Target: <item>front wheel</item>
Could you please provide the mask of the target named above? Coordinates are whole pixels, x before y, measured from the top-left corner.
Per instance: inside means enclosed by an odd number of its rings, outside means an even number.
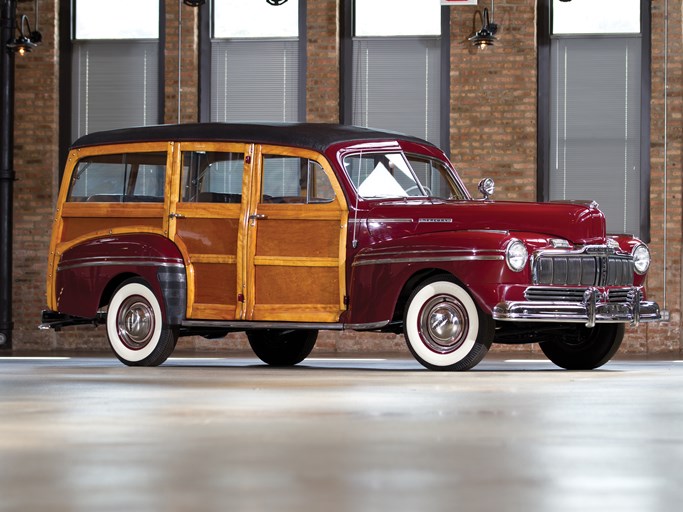
[[[436,277],[425,282],[410,295],[404,315],[404,333],[408,347],[415,358],[425,367],[434,370],[470,370],[484,358],[492,342],[495,328],[493,319],[480,310],[468,292],[456,282],[444,277]]]
[[[296,365],[305,359],[310,353],[314,347],[318,334],[318,330],[290,330],[268,329],[246,331],[250,346],[259,359],[269,365],[282,367]]]
[[[178,338],[178,330],[164,324],[160,304],[150,287],[141,279],[135,278],[126,281],[118,287],[111,299],[108,309],[106,323],[108,340],[115,354],[120,361],[129,366],[157,366],[163,363],[170,355],[174,349]]]
[[[620,347],[625,333],[625,324],[599,324],[592,328],[588,328],[584,326],[575,326],[551,341],[540,342],[540,347],[544,354],[556,365],[569,370],[588,370],[598,368],[610,360]]]

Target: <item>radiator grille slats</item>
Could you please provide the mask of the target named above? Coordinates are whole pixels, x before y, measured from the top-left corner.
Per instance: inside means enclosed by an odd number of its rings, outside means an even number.
[[[633,284],[633,276],[634,270],[631,256],[579,254],[558,255],[540,255],[534,262],[534,285],[590,286],[629,286]]]
[[[552,288],[530,287],[525,292],[525,299],[531,301],[554,302],[582,302],[586,288]]]

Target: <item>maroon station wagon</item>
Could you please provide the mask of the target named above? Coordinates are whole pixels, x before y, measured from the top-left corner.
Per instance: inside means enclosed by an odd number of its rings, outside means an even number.
[[[58,328],[78,324],[104,324],[114,354],[126,365],[161,365],[172,352],[179,336],[198,335],[216,339],[234,331],[244,331],[256,355],[269,365],[284,366],[300,363],[313,350],[319,329],[403,333],[411,353],[425,367],[436,370],[467,370],[479,363],[493,343],[538,343],[551,362],[568,369],[593,369],[607,362],[619,348],[627,324],[656,321],[660,316],[658,304],[647,300],[644,284],[650,261],[648,246],[630,235],[607,235],[604,215],[594,202],[548,203],[497,202],[490,200],[493,182],[481,181],[482,199],[472,198],[444,153],[429,142],[409,136],[348,126],[309,124],[195,124],[132,128],[91,134],[78,139],[70,150],[56,210],[48,266],[47,305],[41,328]]]

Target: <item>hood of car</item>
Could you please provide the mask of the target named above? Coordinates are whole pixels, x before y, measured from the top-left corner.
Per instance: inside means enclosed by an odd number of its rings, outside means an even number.
[[[415,232],[430,232],[476,230],[494,230],[532,233],[547,237],[565,239],[576,245],[605,243],[606,237],[605,217],[595,203],[535,203],[480,201],[447,201],[428,199],[398,199],[377,201],[367,214],[370,231],[382,230],[385,225],[400,224]]]

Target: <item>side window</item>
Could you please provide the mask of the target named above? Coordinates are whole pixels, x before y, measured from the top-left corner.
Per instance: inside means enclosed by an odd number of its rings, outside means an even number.
[[[333,201],[335,196],[332,186],[322,167],[318,162],[305,158],[274,155],[265,155],[263,161],[263,186],[262,203],[289,203],[312,204],[328,203]]]
[[[244,153],[226,152],[209,152],[198,151],[183,153],[183,165],[181,181],[182,187],[181,201],[186,202],[217,203],[241,203],[242,195],[242,182],[244,170]]]
[[[74,171],[67,199],[68,202],[163,202],[166,170],[166,153],[138,153],[103,155],[85,157],[79,161]]]
[[[309,160],[307,198],[308,196],[308,203],[328,203],[334,201],[335,195],[332,186],[327,175],[324,171],[321,165],[317,162]]]
[[[467,199],[465,195],[456,185],[447,168],[440,161],[430,158],[414,155],[406,155],[411,166],[429,196],[444,199],[451,199],[462,200]]]

